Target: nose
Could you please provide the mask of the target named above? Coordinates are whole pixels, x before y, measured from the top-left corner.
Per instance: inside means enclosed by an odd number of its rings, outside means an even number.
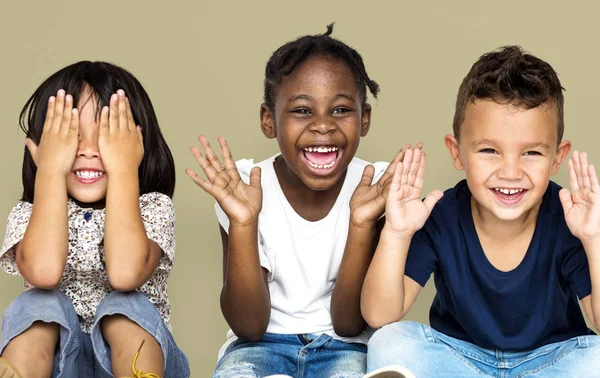
[[[502,166],[498,172],[498,177],[502,179],[511,180],[518,180],[522,179],[524,174],[523,170],[520,165],[518,159],[509,158],[504,160]]]
[[[77,157],[84,157],[89,159],[98,158],[100,157],[99,149],[98,144],[98,137],[96,133],[81,133],[79,139],[78,149],[77,153]]]
[[[320,116],[315,118],[314,122],[310,124],[309,129],[312,132],[322,134],[326,134],[334,132],[337,130],[337,125],[336,127],[335,121],[326,116]]]

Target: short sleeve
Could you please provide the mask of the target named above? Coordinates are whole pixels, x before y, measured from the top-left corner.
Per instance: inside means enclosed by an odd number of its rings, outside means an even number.
[[[430,230],[433,226],[433,220],[430,218],[422,229],[416,232],[411,242],[408,253],[405,269],[405,275],[411,278],[423,287],[425,286],[431,275],[431,274],[435,272],[437,264],[437,256],[433,242],[431,237]]]
[[[14,246],[22,240],[28,225],[33,205],[28,202],[19,202],[11,211],[7,219],[5,236],[0,254],[0,267],[9,274],[16,275],[20,275],[17,267]]]
[[[162,257],[158,267],[169,270],[174,260],[176,244],[175,233],[175,214],[173,202],[170,197],[161,193],[153,192],[144,194],[140,198],[140,207],[142,219],[146,232],[148,238],[157,243],[163,252],[166,258]]]
[[[258,243],[258,248],[260,264],[264,268],[270,273],[272,272],[272,266],[265,252],[264,241],[260,232],[260,220],[259,220]],[[236,161],[236,163],[241,178],[245,183],[249,183],[251,169],[254,167],[253,160],[243,159]],[[215,203],[215,210],[217,218],[221,227],[228,233],[230,223],[228,217],[224,211],[219,205],[218,203]],[[269,279],[271,279],[273,275],[269,274]]]
[[[582,244],[577,238],[569,233],[569,236],[566,241],[563,249],[565,253],[562,260],[561,267],[561,274],[565,280],[578,297],[580,300],[591,294],[591,289],[592,291],[589,267],[587,256]]]

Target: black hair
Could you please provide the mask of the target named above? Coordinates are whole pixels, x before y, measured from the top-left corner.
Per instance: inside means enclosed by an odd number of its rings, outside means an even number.
[[[266,66],[264,89],[264,101],[268,108],[273,110],[276,96],[283,77],[290,75],[298,65],[312,57],[317,56],[328,57],[340,60],[350,68],[354,75],[362,104],[366,102],[366,87],[376,99],[379,92],[379,85],[368,77],[361,55],[355,50],[337,39],[331,37],[334,24],[327,25],[327,31],[323,34],[303,36],[278,48],[271,56]]]
[[[142,127],[144,155],[138,170],[140,193],[159,192],[172,197],[175,186],[175,166],[171,152],[161,132],[151,101],[141,84],[131,73],[116,65],[104,62],[81,61],[63,68],[46,79],[35,91],[25,104],[20,114],[20,127],[33,142],[39,144],[47,111],[47,103],[50,96],[56,96],[57,90],[62,89],[73,96],[73,104],[78,104],[82,93],[88,87],[97,102],[97,116],[103,107],[109,105],[111,95],[119,89],[123,89],[130,102],[131,110],[136,124]],[[22,170],[23,193],[22,200],[33,203],[35,178],[37,168],[28,149],[25,147]]]

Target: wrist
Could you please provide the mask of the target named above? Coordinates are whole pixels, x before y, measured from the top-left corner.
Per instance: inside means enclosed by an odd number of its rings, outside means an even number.
[[[258,229],[258,218],[255,219],[253,218],[246,221],[238,221],[230,219],[230,224],[229,229],[250,230],[254,229]]]
[[[381,234],[381,238],[384,238],[394,240],[401,242],[410,242],[414,236],[415,232],[403,230],[395,230],[386,224],[383,228]]]
[[[600,237],[592,237],[588,238],[584,238],[580,239],[585,250],[588,251],[596,250],[600,250]]]
[[[373,220],[355,219],[355,218],[351,216],[350,219],[350,227],[354,227],[355,228],[368,230],[376,228],[377,220]]]

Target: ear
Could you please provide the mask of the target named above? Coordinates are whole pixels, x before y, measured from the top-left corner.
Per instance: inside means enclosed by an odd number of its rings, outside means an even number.
[[[263,133],[267,138],[272,139],[276,137],[276,131],[274,119],[270,109],[264,102],[260,109],[261,129]]]
[[[551,171],[551,175],[556,174],[559,170],[562,164],[568,155],[571,149],[571,141],[566,140],[561,142],[558,147],[552,164]]]
[[[463,163],[460,151],[459,143],[455,137],[455,136],[451,134],[447,134],[444,138],[445,145],[450,153],[453,163],[454,167],[458,170],[464,170],[464,163]]]
[[[371,115],[372,109],[370,104],[366,103],[362,106],[361,125],[361,137],[362,137],[366,136],[370,128],[371,119]]]

